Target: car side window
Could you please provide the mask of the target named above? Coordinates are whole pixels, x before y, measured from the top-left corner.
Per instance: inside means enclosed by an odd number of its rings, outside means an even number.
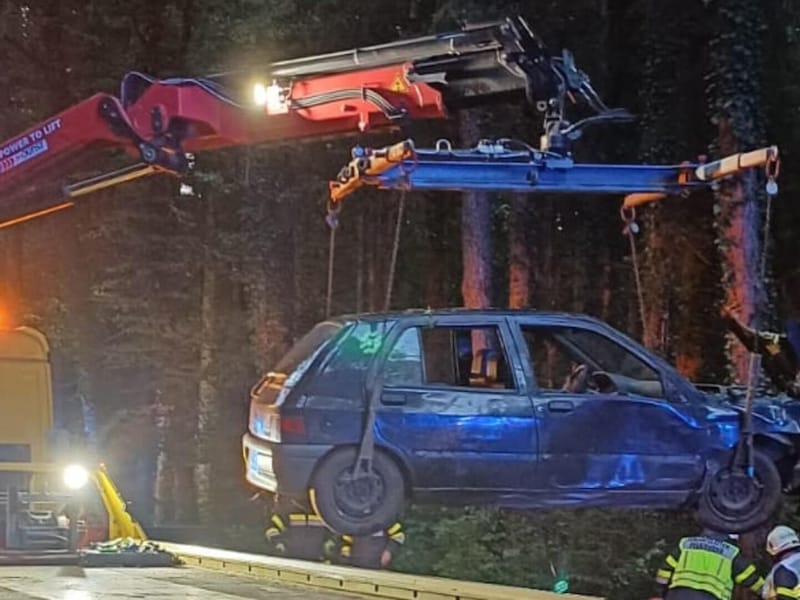
[[[539,388],[543,390],[558,391],[564,390],[567,384],[574,365],[574,362],[568,353],[558,342],[549,327],[531,327],[523,326],[522,331],[532,364],[532,368]]]
[[[629,378],[647,381],[659,381],[658,373],[627,350],[612,340],[593,331],[577,328],[565,328],[563,334],[568,340],[584,351],[587,355],[593,359],[602,370],[616,373]]]
[[[532,363],[533,371],[540,389],[581,393],[592,390],[608,393],[624,393],[656,398],[663,398],[663,388],[659,373],[620,344],[598,333],[581,328],[554,326],[523,326],[522,331]]]
[[[420,386],[423,382],[422,352],[418,328],[408,328],[400,336],[388,356],[384,368],[384,386]]]
[[[475,328],[465,327],[436,327],[419,328],[422,348],[424,381],[427,385],[438,385],[452,387],[503,389],[514,389],[515,385],[510,371],[507,352],[503,346],[499,329],[495,326]]]

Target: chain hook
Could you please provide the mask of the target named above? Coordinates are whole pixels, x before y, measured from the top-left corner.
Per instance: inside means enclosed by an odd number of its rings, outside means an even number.
[[[776,180],[780,171],[780,158],[774,156],[765,163],[765,170],[767,178],[766,189],[766,193],[770,196],[775,196],[778,192],[778,185]]]
[[[623,205],[620,209],[620,215],[624,224],[623,235],[637,235],[640,229],[636,220],[636,212],[635,207],[628,207]]]
[[[333,201],[329,198],[327,201],[327,213],[325,217],[325,221],[331,230],[335,230],[338,226],[339,222],[338,220],[338,216],[341,211],[342,207],[342,203]]]

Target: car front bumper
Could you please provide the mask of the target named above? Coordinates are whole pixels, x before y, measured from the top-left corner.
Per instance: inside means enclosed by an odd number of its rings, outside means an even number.
[[[334,447],[329,445],[291,444],[270,443],[257,438],[247,432],[242,438],[243,456],[245,461],[247,481],[256,487],[272,493],[278,493],[290,496],[305,497],[314,470],[320,459]]]

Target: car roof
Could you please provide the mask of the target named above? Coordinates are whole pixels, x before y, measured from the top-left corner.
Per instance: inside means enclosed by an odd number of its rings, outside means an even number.
[[[381,321],[420,317],[465,316],[479,317],[484,316],[505,316],[514,317],[527,316],[540,318],[544,320],[555,321],[562,320],[575,322],[580,321],[588,323],[606,325],[603,321],[597,319],[581,313],[576,313],[549,311],[540,311],[528,309],[502,309],[496,308],[478,309],[458,308],[436,309],[420,309],[397,311],[368,313],[358,313],[346,314],[333,317],[328,321]]]

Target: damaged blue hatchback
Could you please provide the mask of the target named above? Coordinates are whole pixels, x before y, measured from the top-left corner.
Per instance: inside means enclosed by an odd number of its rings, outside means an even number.
[[[578,315],[524,311],[484,311],[452,310],[341,317],[317,324],[253,390],[248,431],[242,440],[248,481],[258,488],[308,502],[334,531],[362,535],[391,525],[407,503],[486,504],[515,508],[590,507],[692,509],[704,525],[723,531],[746,531],[763,523],[779,508],[782,492],[790,487],[800,448],[800,428],[779,400],[758,400],[752,418],[718,390],[703,390],[686,381],[673,367],[631,339],[598,320]],[[752,436],[739,435],[749,427]]]

